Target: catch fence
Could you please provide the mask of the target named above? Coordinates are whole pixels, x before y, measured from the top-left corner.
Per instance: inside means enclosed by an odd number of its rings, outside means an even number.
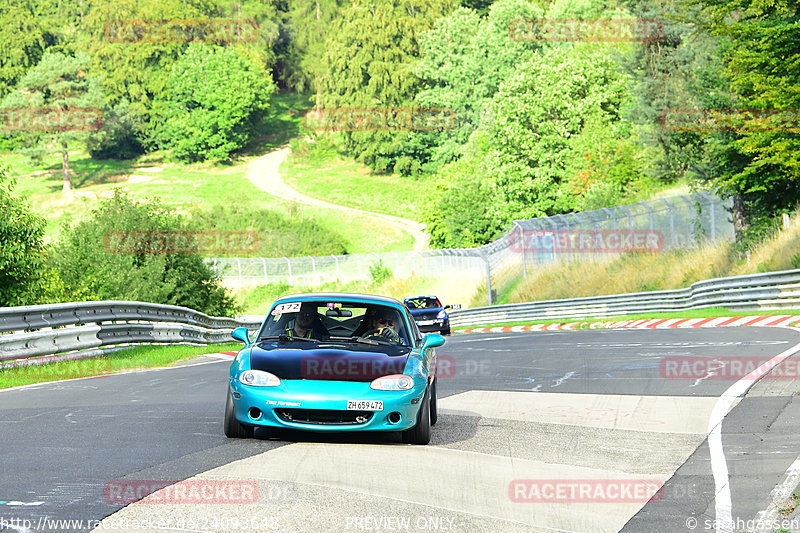
[[[347,282],[372,279],[380,266],[390,269],[394,276],[405,278],[414,275],[431,278],[457,278],[465,284],[485,281],[488,304],[492,304],[496,290],[514,279],[526,276],[531,269],[561,261],[588,261],[611,257],[624,253],[648,252],[657,253],[673,249],[694,247],[701,243],[734,240],[734,229],[730,215],[731,201],[702,191],[691,194],[584,212],[514,221],[511,227],[503,236],[488,244],[477,248],[444,249],[409,252],[337,255],[311,257],[275,258],[248,257],[208,259],[215,271],[227,285],[250,286],[274,283],[286,283],[295,287],[315,287],[328,282]]]

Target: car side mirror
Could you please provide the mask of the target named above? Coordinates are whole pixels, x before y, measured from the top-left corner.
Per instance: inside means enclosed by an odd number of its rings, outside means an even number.
[[[238,327],[232,331],[231,336],[235,339],[245,343],[246,347],[250,347],[251,343],[248,330],[246,327]]]
[[[450,309],[451,309],[451,305],[448,305],[444,306],[444,308],[445,310]]]
[[[429,333],[424,337],[422,349],[433,348],[441,346],[445,343],[445,339],[442,335],[435,333]]]

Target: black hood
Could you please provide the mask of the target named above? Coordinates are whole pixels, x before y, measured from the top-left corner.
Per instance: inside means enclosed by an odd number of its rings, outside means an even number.
[[[381,376],[403,373],[410,349],[406,347],[383,346],[375,347],[349,344],[345,347],[334,347],[302,342],[296,342],[288,344],[263,343],[253,348],[250,355],[252,369],[269,372],[282,379],[300,379],[369,382]]]

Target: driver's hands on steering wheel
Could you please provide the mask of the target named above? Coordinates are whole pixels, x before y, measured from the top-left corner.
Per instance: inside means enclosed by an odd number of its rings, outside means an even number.
[[[383,327],[372,331],[368,333],[367,337],[382,337],[387,340],[392,342],[399,343],[400,339],[399,334],[395,332],[393,328],[389,327]]]

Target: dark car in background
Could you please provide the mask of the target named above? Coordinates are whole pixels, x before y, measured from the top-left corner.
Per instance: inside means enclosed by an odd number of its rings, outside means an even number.
[[[436,296],[430,295],[425,296],[417,296],[404,299],[404,303],[411,313],[420,331],[425,332],[430,332],[437,331],[444,335],[450,335],[450,324],[447,310],[451,308],[451,305],[443,306],[440,300]]]

